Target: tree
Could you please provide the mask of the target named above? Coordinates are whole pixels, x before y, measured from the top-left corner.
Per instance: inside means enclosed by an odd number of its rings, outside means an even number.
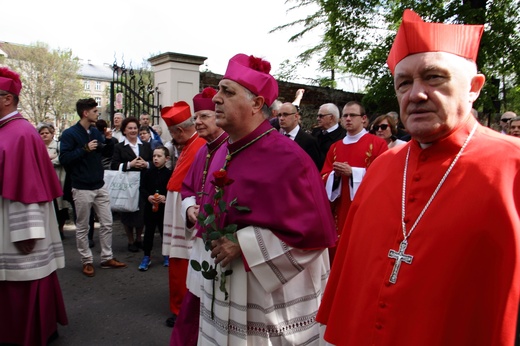
[[[398,109],[391,76],[386,65],[386,59],[401,19],[404,9],[411,8],[427,21],[448,23],[485,24],[485,30],[482,40],[477,63],[480,69],[487,77],[490,82],[492,78],[500,80],[499,85],[487,82],[475,106],[479,109],[491,113],[501,111],[496,108],[498,101],[502,101],[501,110],[519,108],[514,104],[516,97],[507,98],[508,93],[513,92],[520,81],[520,33],[519,0],[490,1],[482,0],[447,1],[389,0],[302,0],[288,10],[310,5],[319,5],[319,10],[303,19],[277,27],[273,31],[280,30],[297,25],[304,25],[304,29],[290,38],[289,42],[296,41],[311,30],[320,29],[325,33],[321,44],[305,51],[299,55],[300,62],[305,62],[314,55],[321,55],[320,68],[324,71],[362,75],[371,79],[363,101],[367,109],[374,113],[382,113]]]
[[[3,43],[2,48],[8,55],[4,62],[8,66],[20,74],[23,86],[20,96],[20,107],[23,115],[35,124],[52,121],[58,129],[64,128],[67,115],[75,114],[75,103],[79,98],[84,97],[83,88],[78,77],[78,73],[80,66],[79,60],[73,56],[71,50],[56,50],[50,51],[47,45],[42,43],[37,43],[33,46],[26,46]]]

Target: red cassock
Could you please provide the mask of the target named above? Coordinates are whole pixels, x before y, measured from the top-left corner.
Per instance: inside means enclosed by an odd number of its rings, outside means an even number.
[[[167,190],[172,191],[180,192],[183,181],[194,159],[197,152],[207,142],[195,133],[187,142],[182,150],[176,165],[173,170],[172,174],[168,183]],[[169,153],[172,155],[174,153]]]
[[[348,215],[317,320],[327,325],[325,339],[336,345],[513,345],[519,301],[520,281],[520,222],[519,217],[520,195],[520,140],[502,135],[479,125],[475,134],[410,237],[406,254],[413,256],[412,264],[402,263],[395,284],[388,282],[395,263],[388,256],[391,249],[398,250],[403,237],[401,226],[401,198],[406,152],[411,147],[407,177],[405,222],[409,231],[472,129],[475,119],[470,120],[440,141],[423,150],[415,140],[379,157],[368,172]]]
[[[326,182],[330,174],[333,170],[333,162],[344,162],[353,167],[364,168],[368,168],[373,161],[380,155],[387,150],[388,146],[384,140],[374,135],[367,133],[360,138],[356,143],[348,144],[344,144],[342,140],[333,143],[327,154],[325,163],[321,171],[322,179]],[[338,232],[340,234],[344,224],[351,204],[350,193],[350,188],[349,177],[342,176],[341,195],[335,201],[331,203],[332,211],[335,218]]]

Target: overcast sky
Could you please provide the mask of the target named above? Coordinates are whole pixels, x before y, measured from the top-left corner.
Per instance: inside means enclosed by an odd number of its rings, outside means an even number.
[[[277,26],[306,16],[310,8],[287,13],[292,3],[285,4],[285,0],[265,0],[261,1],[239,0],[159,0],[92,0],[88,1],[54,0],[17,0],[3,3],[0,24],[0,41],[22,44],[46,43],[53,49],[71,49],[74,54],[85,61],[90,60],[95,64],[112,64],[115,58],[120,65],[124,57],[127,68],[132,61],[134,67],[140,66],[143,59],[160,53],[173,52],[208,57],[204,67],[215,73],[224,74],[228,59],[238,53],[253,54],[271,62],[273,75],[277,72],[281,62],[287,59],[294,60],[299,53],[318,42],[320,33],[315,34],[302,42],[288,44],[288,39],[298,31],[296,27],[272,34],[268,32]],[[313,78],[319,75],[314,66],[300,71],[302,77]]]

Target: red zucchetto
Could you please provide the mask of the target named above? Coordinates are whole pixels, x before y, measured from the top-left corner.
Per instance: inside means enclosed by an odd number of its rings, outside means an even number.
[[[456,24],[428,23],[423,21],[420,16],[411,10],[407,9],[404,11],[402,21],[387,59],[387,63],[393,75],[396,66],[399,62],[409,55],[426,52],[445,52],[457,55],[472,60],[476,62],[480,41],[484,27],[483,25],[468,25]]]
[[[168,127],[178,125],[191,117],[191,113],[189,104],[183,101],[174,102],[173,106],[165,107],[161,109],[161,116],[165,122]]]

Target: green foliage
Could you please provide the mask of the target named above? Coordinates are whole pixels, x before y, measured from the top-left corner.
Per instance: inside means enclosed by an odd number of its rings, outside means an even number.
[[[318,6],[318,11],[314,11],[305,18],[277,27],[271,31],[281,30],[303,24],[303,29],[290,38],[289,42],[296,41],[312,30],[322,30],[323,38],[321,43],[302,52],[298,57],[298,63],[306,63],[315,56],[320,56],[319,64],[322,72],[339,71],[367,77],[370,81],[364,100],[367,110],[372,113],[385,113],[397,109],[392,79],[386,66],[386,59],[404,10],[409,7],[419,14],[425,21],[472,24],[485,24],[485,29],[480,48],[477,64],[489,81],[493,77],[501,80],[500,92],[488,82],[474,106],[484,112],[493,112],[498,98],[502,101],[502,110],[518,109],[518,97],[508,97],[509,92],[515,94],[515,87],[520,81],[520,31],[519,0],[485,1],[485,7],[474,6],[477,1],[459,0],[444,1],[394,0],[300,0],[287,1],[296,4],[289,10],[307,6]]]
[[[79,60],[75,58],[70,50],[50,50],[46,44],[38,42],[33,46],[25,46],[3,43],[2,48],[8,55],[5,64],[20,74],[22,79],[23,87],[20,97],[20,107],[23,115],[35,124],[46,121],[54,122],[57,128],[64,129],[67,116],[75,116],[75,102],[83,96],[83,87],[78,77],[78,73],[80,66]]]

